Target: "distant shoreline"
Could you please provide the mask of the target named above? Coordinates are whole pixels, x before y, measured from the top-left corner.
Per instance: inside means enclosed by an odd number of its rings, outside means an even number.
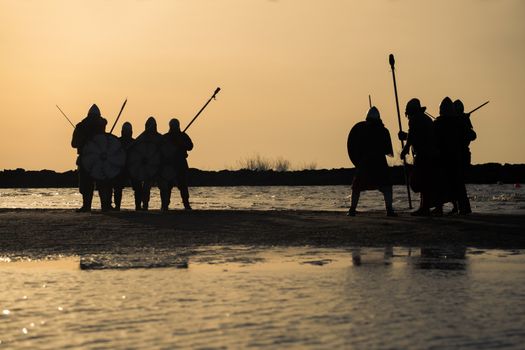
[[[354,168],[284,171],[277,171],[271,170],[263,171],[245,170],[247,169],[234,170],[206,171],[192,168],[189,175],[190,186],[195,187],[218,186],[312,186],[335,185],[351,185],[355,170]],[[77,171],[56,172],[51,170],[29,171],[22,169],[4,170],[0,172],[0,188],[72,188],[77,186]],[[525,164],[509,164],[487,163],[485,164],[473,165],[467,179],[467,183],[478,184],[487,184],[506,183],[510,184],[525,183]],[[405,183],[403,170],[402,166],[393,166],[391,170],[391,176],[394,184],[400,185]]]

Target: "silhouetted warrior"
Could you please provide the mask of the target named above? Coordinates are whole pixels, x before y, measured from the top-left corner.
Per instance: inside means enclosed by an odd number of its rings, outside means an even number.
[[[122,196],[122,192],[124,187],[129,184],[130,180],[128,172],[126,166],[122,171],[114,180],[113,191],[114,189],[114,202],[116,210],[120,210],[121,206]],[[132,136],[133,133],[132,126],[128,121],[122,124],[121,135],[119,139],[123,148],[127,153],[132,144],[134,140]],[[139,210],[141,206],[141,195],[138,181],[131,180],[131,186],[134,192],[135,206],[136,210]]]
[[[356,168],[352,186],[351,206],[347,215],[351,216],[355,216],[358,203],[361,191],[377,189],[383,194],[387,213],[388,216],[396,216],[392,206],[393,199],[392,186],[388,166],[385,155],[393,157],[393,151],[389,132],[384,126],[380,118],[380,114],[376,107],[371,107],[367,114],[366,120],[358,123],[352,128],[349,134],[347,142],[347,148],[350,159]]]
[[[156,148],[155,152],[160,154],[160,148],[162,141],[162,136],[157,130],[157,125],[156,121],[154,117],[149,117],[145,124],[145,128],[144,132],[139,135],[132,147],[137,146],[142,142],[152,144]],[[142,206],[139,205],[139,208],[135,208],[137,209],[148,210],[149,207],[150,193],[153,182],[157,179],[156,175],[151,178],[146,179],[137,183],[137,191],[140,195]]]
[[[457,114],[452,100],[447,96],[440,104],[440,115],[434,122],[434,126],[438,148],[440,156],[440,164],[442,168],[443,180],[443,202],[458,202],[460,212],[465,212],[467,204],[465,203],[466,193],[463,176],[462,154],[464,146],[464,137],[465,139],[463,124]],[[442,206],[436,209],[437,211],[442,210]]]
[[[169,132],[163,135],[164,140],[173,150],[172,154],[170,154],[170,159],[165,160],[168,164],[174,168],[175,174],[175,183],[179,190],[185,210],[192,210],[189,201],[188,178],[188,172],[189,168],[187,160],[188,154],[187,152],[193,150],[193,144],[191,138],[185,133],[180,130],[180,122],[176,119],[171,119],[169,123]],[[160,182],[160,188],[162,207],[161,205],[162,210],[168,210],[171,196],[171,191],[174,185],[174,181],[165,179]]]
[[[97,190],[99,194],[101,206],[101,211],[108,211],[112,209],[111,205],[112,193],[112,180],[106,179],[102,180],[96,180],[95,182]],[[102,130],[104,134],[107,123],[107,119],[102,119],[104,120],[103,124],[103,128]]]
[[[460,176],[462,180],[462,186],[458,195],[463,197],[463,201],[464,206],[460,212],[457,202],[454,202],[454,207],[451,213],[468,214],[472,212],[465,184],[465,177],[467,176],[471,163],[470,143],[475,140],[477,136],[473,128],[470,118],[470,114],[464,112],[464,106],[461,100],[454,101],[454,106],[459,119],[461,131],[461,148],[460,152],[462,168],[460,170]]]
[[[403,160],[412,148],[414,159],[414,166],[410,178],[410,184],[415,193],[420,192],[420,205],[418,209],[410,214],[416,216],[425,216],[430,215],[430,208],[441,205],[441,201],[439,195],[438,179],[439,179],[438,153],[435,138],[433,121],[425,113],[426,107],[422,107],[419,99],[413,98],[406,104],[405,114],[409,120],[409,126],[408,133],[403,132],[399,132],[398,136],[400,140],[407,140],[401,154]]]
[[[91,138],[97,134],[104,133],[107,122],[106,119],[102,118],[100,111],[97,105],[93,104],[89,110],[87,116],[80,122],[76,126],[72,136],[71,146],[77,149],[77,155],[78,153],[76,164],[77,164],[79,180],[79,191],[82,195],[83,203],[81,208],[77,209],[77,212],[87,212],[91,211],[92,200],[94,189],[94,180],[84,168],[82,165],[82,149]],[[101,195],[101,204],[103,201]]]

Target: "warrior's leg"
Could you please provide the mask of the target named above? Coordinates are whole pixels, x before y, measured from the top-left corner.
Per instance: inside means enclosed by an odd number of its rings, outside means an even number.
[[[76,211],[82,212],[86,212],[91,210],[94,187],[93,179],[89,175],[87,172],[85,172],[79,165],[78,169],[79,181],[79,191],[82,195],[83,204],[81,208]]]
[[[123,188],[119,186],[115,186],[114,189],[114,200],[115,208],[116,210],[120,210],[121,207],[122,197]]]
[[[358,189],[354,188],[352,188],[351,201],[351,206],[347,214],[349,216],[355,216],[356,212],[356,210],[360,196],[360,192]]]
[[[165,182],[160,186],[159,187],[161,198],[161,209],[166,212],[169,208],[170,200],[171,196],[172,186],[170,183]]]
[[[143,210],[148,210],[149,206],[150,195],[151,189],[151,182],[149,181],[144,181],[143,192],[143,199],[142,197],[143,205]]]
[[[184,207],[186,210],[190,210],[192,209],[189,202],[189,192],[188,187],[187,185],[183,185],[178,187],[180,192],[181,198],[183,202]]]
[[[394,211],[393,206],[393,197],[392,186],[384,186],[379,189],[382,193],[384,197],[386,211],[388,216],[397,216]]]
[[[142,184],[138,181],[132,181],[132,186],[134,193],[135,210],[139,210],[141,209],[142,197]]]
[[[187,171],[187,165],[181,169],[177,177],[177,184],[184,207],[187,210],[192,210],[191,206],[189,202],[188,176]]]

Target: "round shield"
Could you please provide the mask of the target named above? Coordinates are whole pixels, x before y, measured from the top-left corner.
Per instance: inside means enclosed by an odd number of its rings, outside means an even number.
[[[154,179],[155,176],[158,175],[161,163],[161,156],[158,145],[155,142],[143,141],[135,144],[129,149],[128,154],[127,168],[131,179],[138,181],[145,181]]]
[[[109,180],[115,178],[124,168],[126,160],[126,154],[118,138],[110,134],[98,134],[86,143],[81,152],[81,164],[86,171],[96,180]]]
[[[359,162],[362,158],[364,149],[363,145],[368,135],[366,122],[362,121],[353,126],[349,133],[347,141],[347,149],[349,157],[352,162],[357,167]]]

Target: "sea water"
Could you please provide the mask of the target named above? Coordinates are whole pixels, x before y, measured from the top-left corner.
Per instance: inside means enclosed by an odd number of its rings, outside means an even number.
[[[46,260],[17,259],[9,256],[0,256],[0,349],[133,349],[144,348],[161,349],[184,348],[207,349],[282,348],[319,349],[434,349],[448,348],[473,349],[522,349],[525,339],[525,250],[482,250],[458,247],[447,249],[389,247],[379,248],[342,247],[337,249],[305,247],[199,246],[168,249],[139,249],[80,256],[52,256]],[[350,199],[350,188],[346,186],[294,187],[199,187],[190,189],[192,205],[195,209],[304,210],[347,210]],[[76,189],[0,189],[0,208],[77,208],[82,199]],[[474,212],[525,213],[524,190],[509,185],[469,185],[468,189]],[[383,210],[382,194],[370,190],[361,196],[360,210]],[[407,209],[406,187],[394,186],[395,208]],[[133,209],[133,194],[126,188],[123,208]],[[158,192],[155,188],[152,193],[152,209],[160,206]],[[174,190],[171,208],[180,208],[178,193]],[[413,195],[415,206],[419,196]]]
[[[163,349],[184,348],[205,349],[289,349],[522,349],[525,338],[525,250],[429,249],[388,247],[360,249],[356,248],[325,249],[309,248],[265,248],[232,246],[227,247],[200,247],[180,252],[186,263],[163,268],[144,265],[148,252],[130,252],[120,256],[61,257],[57,260],[0,262],[0,349]],[[155,251],[156,260],[172,260],[174,252]]]
[[[345,210],[350,206],[351,196],[351,190],[349,186],[237,186],[233,187],[190,187],[190,200],[194,209],[212,210],[217,209],[280,210]],[[82,203],[82,197],[75,188],[40,188],[38,189],[0,189],[0,208],[79,208]],[[505,212],[523,212],[525,208],[525,189],[507,184],[505,185],[468,185],[467,188],[473,210],[482,213]],[[378,191],[369,191],[362,193],[358,210],[382,210],[384,206],[383,197]],[[407,191],[405,186],[394,186],[394,208],[403,210],[408,208]],[[124,188],[122,209],[134,209],[134,201],[131,189]],[[157,188],[152,188],[150,208],[155,209],[160,209],[160,195]],[[178,189],[172,190],[171,208],[181,208],[182,206]],[[417,207],[419,198],[418,194],[412,193],[413,206]],[[93,208],[100,208],[98,196],[94,195]]]

